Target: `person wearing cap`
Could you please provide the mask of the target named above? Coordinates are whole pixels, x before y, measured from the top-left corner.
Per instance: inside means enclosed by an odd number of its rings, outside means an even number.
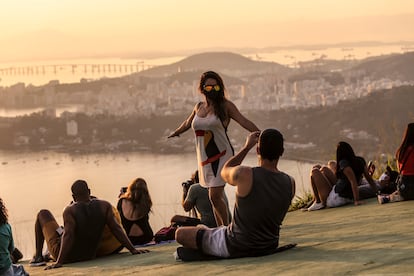
[[[278,169],[278,162],[284,151],[282,134],[277,129],[266,129],[262,133],[258,131],[250,133],[243,148],[226,162],[221,173],[224,180],[231,185],[236,187],[236,199],[232,221],[228,226],[222,226],[214,228],[196,227],[179,227],[176,232],[176,241],[186,248],[198,251],[206,255],[227,258],[264,255],[274,253],[278,248],[280,226],[287,212],[295,193],[295,183],[293,178]],[[258,167],[250,167],[241,164],[248,153],[256,145],[258,160]],[[184,260],[180,253],[185,251],[178,248],[176,253],[178,258]]]
[[[56,262],[55,264],[48,266],[45,269],[57,268],[66,263],[89,260],[95,258],[99,244],[105,225],[109,227],[114,236],[118,239],[122,246],[111,253],[118,253],[124,246],[133,254],[138,254],[148,252],[147,250],[136,250],[125,233],[122,227],[115,218],[112,206],[109,202],[91,197],[89,188],[85,180],[76,180],[71,187],[72,195],[74,201],[64,209],[63,215],[64,227],[61,228],[52,214],[49,210],[42,210],[38,213],[35,224],[36,252],[30,264],[34,266],[46,265],[42,255],[44,241],[46,241],[47,247],[51,255]]]

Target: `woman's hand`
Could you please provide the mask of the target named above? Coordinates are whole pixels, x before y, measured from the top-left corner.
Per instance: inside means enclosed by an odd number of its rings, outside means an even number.
[[[167,138],[178,137],[180,137],[178,136],[180,135],[175,132],[171,133]]]

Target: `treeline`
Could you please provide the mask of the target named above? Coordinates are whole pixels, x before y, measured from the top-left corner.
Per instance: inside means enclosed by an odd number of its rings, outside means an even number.
[[[343,140],[350,142],[357,154],[361,155],[368,159],[376,159],[382,154],[394,154],[401,141],[404,129],[408,123],[414,121],[414,86],[406,86],[387,90],[373,92],[368,96],[356,100],[342,101],[336,106],[312,108],[299,110],[293,109],[268,112],[253,112],[244,114],[262,129],[272,127],[280,129],[284,135],[286,143],[285,157],[291,159],[325,160],[335,158],[335,149],[338,141]],[[74,151],[78,152],[131,151],[145,150],[164,153],[188,151],[193,150],[193,135],[190,131],[176,139],[166,139],[166,136],[184,120],[190,111],[184,111],[180,115],[162,116],[154,115],[145,117],[139,116],[122,117],[106,114],[87,116],[83,114],[68,114],[63,117],[55,118],[49,117],[40,113],[14,118],[0,118],[0,149],[23,150],[36,150],[55,149],[69,152]],[[233,121],[229,127],[229,136],[237,150],[245,141],[246,131]],[[75,137],[67,135],[66,125],[69,120],[74,120],[78,125],[78,135]],[[22,136],[29,140],[28,144],[15,142]]]

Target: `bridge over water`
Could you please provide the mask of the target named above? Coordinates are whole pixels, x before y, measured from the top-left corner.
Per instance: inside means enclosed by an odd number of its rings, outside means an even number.
[[[68,74],[66,73],[79,74],[79,73],[86,74],[100,74],[105,73],[109,75],[114,74],[139,72],[154,67],[154,65],[145,64],[144,62],[135,62],[137,63],[122,64],[116,63],[118,64],[58,64],[36,65],[31,65],[25,66],[23,65],[0,68],[0,76],[7,76],[30,75],[43,75],[52,73],[56,74],[63,73]]]

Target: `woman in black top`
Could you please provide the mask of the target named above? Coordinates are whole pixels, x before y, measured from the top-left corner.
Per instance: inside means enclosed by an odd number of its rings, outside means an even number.
[[[137,178],[129,185],[125,194],[121,195],[117,205],[117,208],[121,217],[122,224],[129,238],[134,245],[141,245],[150,242],[153,238],[153,231],[149,223],[149,212],[151,211],[152,201],[145,180],[141,178]]]
[[[311,182],[315,200],[312,206],[308,208],[308,211],[312,211],[321,209],[325,207],[337,207],[354,202],[355,205],[359,205],[363,203],[359,200],[359,194],[358,185],[364,175],[373,190],[377,192],[377,187],[371,176],[369,175],[365,160],[361,157],[356,156],[350,144],[342,141],[337,144],[336,157],[337,166],[336,169],[336,180],[333,186],[327,177],[318,170],[313,170],[311,176]]]

